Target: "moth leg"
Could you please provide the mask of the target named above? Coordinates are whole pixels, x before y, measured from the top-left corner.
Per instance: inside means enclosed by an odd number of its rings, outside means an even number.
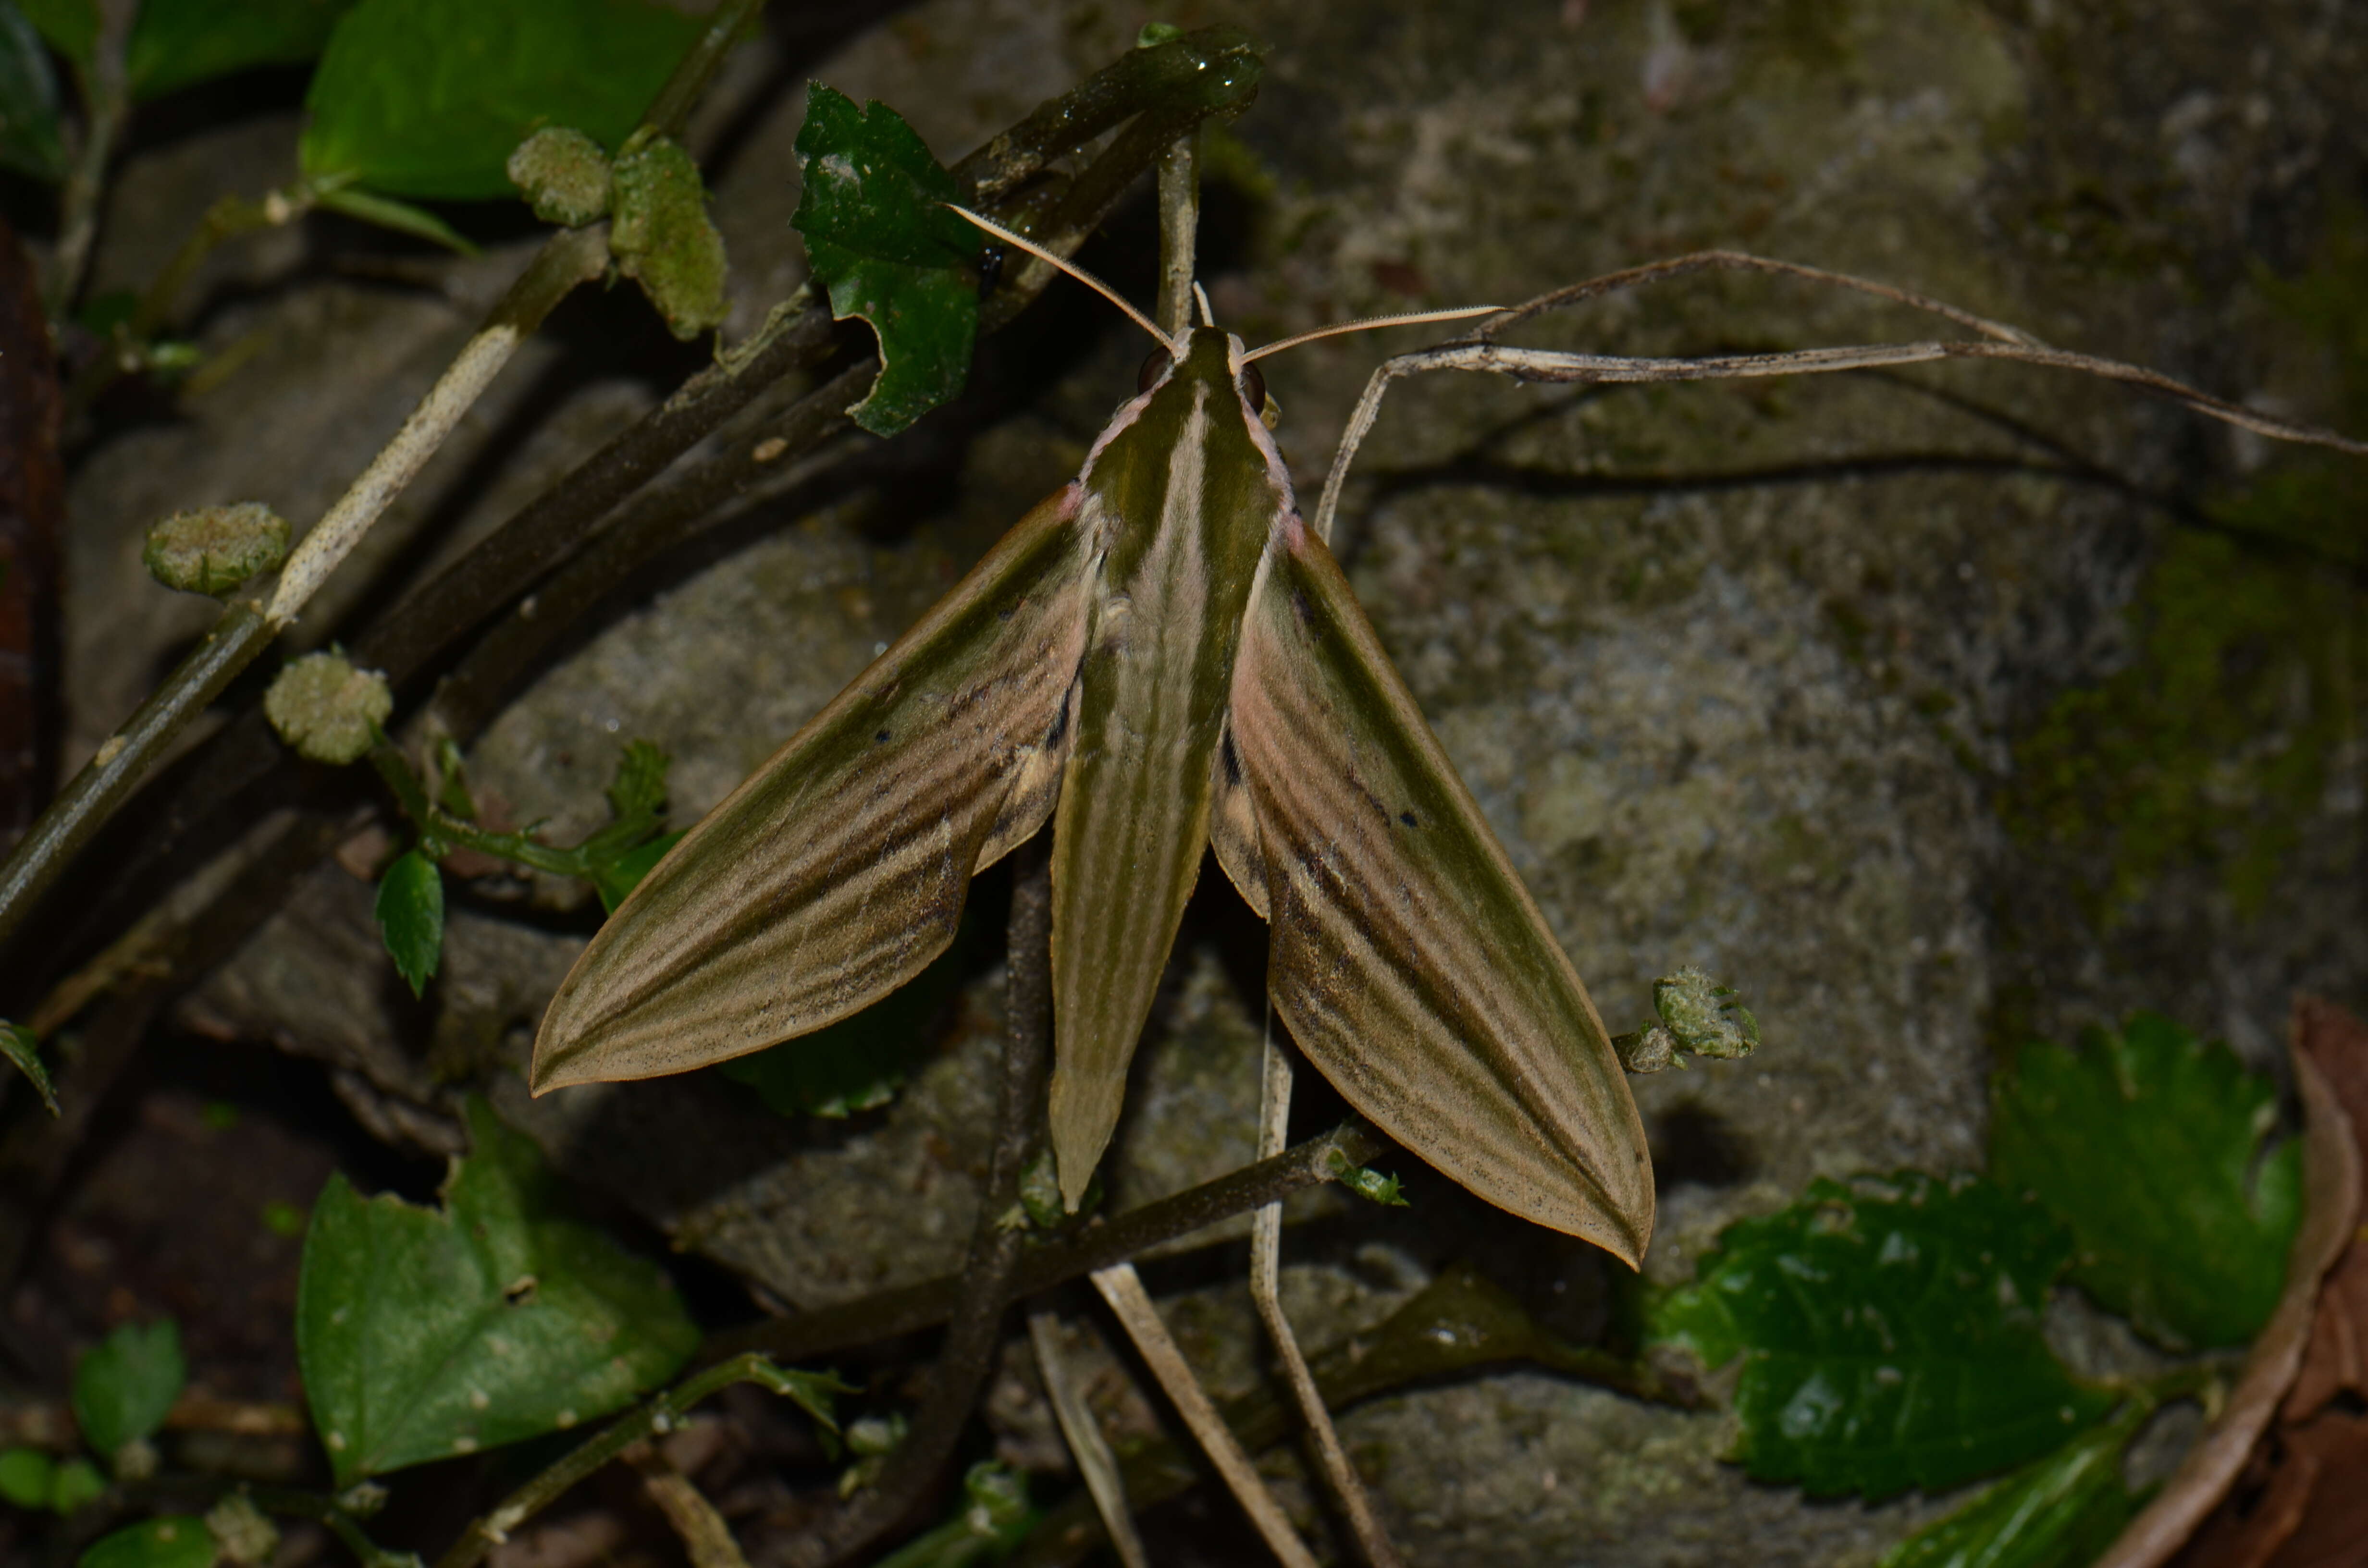
[[[1327,542],[1348,467],[1375,421],[1390,383],[1431,369],[1505,374],[1520,381],[1595,384],[1719,380],[1862,369],[1950,359],[1994,359],[2067,369],[2145,390],[2224,423],[2271,438],[2368,455],[2368,444],[2319,426],[2283,420],[2212,395],[2141,366],[2054,347],[2018,328],[1987,320],[1921,295],[1850,275],[1732,252],[1703,252],[1614,273],[1548,293],[1496,316],[1466,338],[1394,358],[1375,369],[1347,426],[1315,512],[1314,530]],[[1635,358],[1508,347],[1495,341],[1496,334],[1537,316],[1633,286],[1711,269],[1750,270],[1787,276],[1863,293],[1933,314],[1980,335],[1977,338],[1848,346],[1786,352],[1679,358]]]
[[[1314,1437],[1327,1482],[1371,1568],[1401,1568],[1402,1561],[1373,1510],[1371,1496],[1349,1460],[1285,1313],[1280,1296],[1280,1244],[1283,1205],[1278,1200],[1258,1210],[1254,1217],[1250,1279],[1251,1295],[1283,1367],[1292,1395]],[[1270,1018],[1265,1043],[1261,1116],[1258,1158],[1262,1161],[1283,1152],[1294,1072],[1287,1053],[1274,1040]]]
[[[1317,1568],[1316,1562],[1185,1360],[1131,1263],[1121,1263],[1090,1276],[1198,1443],[1226,1483],[1271,1551],[1288,1568]]]
[[[1058,1423],[1123,1568],[1147,1568],[1148,1559],[1126,1501],[1118,1462],[1084,1397],[1060,1345],[1058,1322],[1051,1312],[1038,1311],[1028,1315],[1029,1331],[1040,1372]]]

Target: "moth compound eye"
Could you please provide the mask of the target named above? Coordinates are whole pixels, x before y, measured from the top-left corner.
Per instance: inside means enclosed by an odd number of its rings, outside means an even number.
[[[1138,392],[1147,392],[1166,374],[1172,361],[1170,353],[1166,348],[1155,348],[1143,363],[1138,373]]]
[[[1244,367],[1238,383],[1244,401],[1251,408],[1260,410],[1263,419],[1263,409],[1270,401],[1268,397],[1265,381],[1259,368],[1254,363]]]
[[[1259,414],[1260,422],[1269,431],[1278,429],[1281,416],[1281,411],[1277,401],[1269,394],[1265,397]]]

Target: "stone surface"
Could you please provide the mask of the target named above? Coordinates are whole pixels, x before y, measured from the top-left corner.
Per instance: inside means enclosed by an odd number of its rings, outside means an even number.
[[[1456,378],[1401,386],[1349,486],[1334,542],[1382,636],[1615,1030],[1648,1017],[1652,978],[1691,961],[1744,990],[1766,1040],[1756,1057],[1637,1082],[1661,1177],[1650,1276],[1679,1279],[1723,1224],[1780,1205],[1811,1176],[1979,1161],[1987,1070],[2019,1040],[2152,1006],[2271,1066],[2292,989],[2368,998],[2356,597],[2322,523],[2302,551],[2238,542],[2203,578],[2296,607],[2271,639],[2164,595],[2165,563],[2196,557],[2209,505],[2272,460],[2260,447],[2100,383],[1984,367],[1589,394]],[[2340,9],[1861,1],[1834,6],[1534,0],[1489,10],[1413,0],[1398,6],[1211,4],[1173,20],[1239,20],[1273,45],[1260,103],[1212,146],[1204,275],[1221,318],[1254,343],[1353,314],[1500,300],[1686,249],[1725,244],[1884,278],[2079,348],[2156,365],[2226,394],[2360,425],[2324,336],[2262,279],[2323,267],[2361,169],[2340,127],[2358,119],[2363,22]],[[758,515],[613,616],[508,713],[471,756],[472,783],[563,839],[595,826],[617,745],[643,735],[671,749],[677,812],[709,806],[892,638],[1008,523],[1074,469],[1143,352],[1114,314],[1058,299],[993,349],[1005,405],[966,415],[955,463],[807,517]],[[1655,1564],[1865,1562],[1939,1504],[1809,1505],[1722,1465],[1724,1421],[1662,1411],[1543,1375],[1509,1372],[1373,1401],[1347,1423],[1416,1562]],[[464,331],[478,273],[441,263],[444,293],[394,293],[314,273],[276,235],[256,290],[209,317],[207,343],[268,345],[171,424],[116,437],[76,480],[77,733],[103,735],[190,623],[136,572],[139,530],[176,507],[256,494],[303,523],[362,462]],[[780,1124],[706,1079],[524,1099],[512,1078],[496,1094],[565,1161],[798,1306],[946,1267],[970,1223],[996,983],[979,975],[948,1043],[894,1105],[841,1127]],[[446,1092],[429,1065],[512,1061],[576,937],[525,924],[524,887],[495,888],[456,929],[440,1027],[371,971],[366,886],[325,880],[205,993],[213,1023],[331,1055],[431,1127]],[[1121,49],[1149,15],[1133,6],[931,0],[819,61],[780,53],[734,75],[752,95],[813,75],[903,109],[950,156]],[[1112,1180],[1127,1202],[1241,1158],[1256,1094],[1256,924],[1216,890],[1199,901],[1146,1053]],[[348,608],[507,509],[666,386],[683,361],[586,346],[580,326],[540,350],[425,481],[402,547],[349,567]],[[1659,285],[1537,329],[1537,343],[1641,353],[1804,347],[1939,331],[1901,310],[1793,282],[1721,278]],[[746,332],[796,280],[793,87],[749,103],[710,183],[734,271],[730,332]],[[1419,332],[1326,341],[1267,363],[1285,452],[1309,502],[1370,367]],[[2137,717],[2174,609],[2261,719],[2236,745]],[[1518,1271],[1551,1247],[1512,1239],[1401,1160],[1416,1208],[1357,1220],[1428,1268],[1471,1246]],[[2169,738],[2105,767],[2105,810],[2037,794],[2032,741],[2091,690],[2099,733]],[[1149,225],[1140,211],[1088,258],[1146,296]],[[1560,1259],[1543,1272],[1600,1328],[1602,1277]],[[580,891],[538,884],[539,919],[590,926]],[[1331,1260],[1345,1315],[1388,1290]],[[2253,884],[2235,872],[2262,820],[2283,833]],[[2135,827],[2166,819],[2169,852],[2140,854]]]

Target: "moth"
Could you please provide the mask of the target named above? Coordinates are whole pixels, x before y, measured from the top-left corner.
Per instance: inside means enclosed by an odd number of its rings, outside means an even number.
[[[1402,1145],[1486,1200],[1638,1264],[1653,1229],[1654,1195],[1643,1127],[1609,1036],[1582,983],[1414,702],[1320,535],[1304,521],[1270,430],[1259,359],[1306,337],[1249,349],[1209,318],[1171,336],[1099,284],[1046,255],[1126,310],[1160,345],[1072,481],[1033,509],[938,604],[677,844],[602,926],[556,993],[540,1028],[530,1074],[534,1090],[682,1072],[796,1038],[857,1012],[916,975],[952,940],[971,878],[1050,824],[1054,1051],[1049,1124],[1062,1191],[1075,1209],[1117,1124],[1125,1078],[1206,849],[1270,930],[1269,996],[1295,1042],[1354,1108]],[[1452,319],[1466,310],[1349,325]]]

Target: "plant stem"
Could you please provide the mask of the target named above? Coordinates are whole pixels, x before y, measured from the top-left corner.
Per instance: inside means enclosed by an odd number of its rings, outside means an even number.
[[[1041,1139],[1051,1033],[1051,834],[1047,829],[1016,850],[1008,937],[1006,1035],[998,1094],[996,1133],[951,1324],[927,1391],[905,1439],[893,1453],[876,1483],[863,1491],[792,1560],[816,1568],[852,1557],[905,1522],[942,1473],[985,1383],[998,1345],[1003,1320],[1014,1292],[1026,1226],[1008,1218],[1019,1199],[1021,1173]]]
[[[470,1524],[460,1539],[438,1561],[435,1568],[472,1568],[513,1530],[635,1443],[667,1433],[696,1405],[731,1384],[748,1381],[772,1386],[776,1373],[770,1358],[753,1353],[741,1355],[699,1372],[621,1418],[557,1460],[510,1494],[497,1507]]]
[[[96,6],[97,25],[92,59],[77,74],[86,113],[83,143],[61,192],[60,230],[49,291],[51,313],[61,318],[69,313],[80,293],[95,244],[108,166],[129,109],[123,55],[138,8],[138,0],[101,0]]]
[[[1354,1167],[1378,1156],[1386,1145],[1360,1122],[1351,1121],[1268,1159],[1130,1211],[1062,1240],[1043,1244],[1025,1253],[1013,1283],[1013,1299],[1026,1298],[1300,1190],[1332,1180],[1335,1157]],[[942,1277],[788,1318],[768,1321],[712,1335],[700,1354],[718,1358],[760,1348],[784,1360],[804,1359],[946,1322],[960,1301],[960,1277]]]

